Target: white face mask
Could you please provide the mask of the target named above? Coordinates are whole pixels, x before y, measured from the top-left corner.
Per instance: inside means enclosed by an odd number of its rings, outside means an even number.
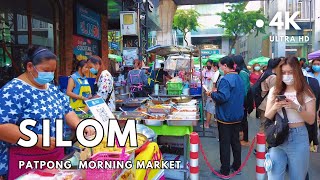
[[[287,85],[291,85],[295,82],[294,81],[293,75],[283,75],[282,81]]]

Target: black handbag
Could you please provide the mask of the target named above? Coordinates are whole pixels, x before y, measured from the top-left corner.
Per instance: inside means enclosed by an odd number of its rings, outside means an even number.
[[[279,113],[276,113],[274,117],[274,119],[269,119],[267,118],[264,125],[265,128],[266,140],[270,148],[271,147],[275,147],[280,145],[284,143],[287,139],[289,134],[289,130],[288,119],[287,114],[285,108],[282,108],[282,110],[284,117],[281,117]]]

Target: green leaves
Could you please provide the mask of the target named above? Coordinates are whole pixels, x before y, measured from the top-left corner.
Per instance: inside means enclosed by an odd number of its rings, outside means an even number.
[[[186,34],[189,32],[193,31],[197,31],[197,27],[199,27],[198,18],[200,15],[198,12],[192,9],[188,9],[190,10],[177,10],[174,16],[173,21],[173,29],[178,30],[180,30],[183,34],[185,41],[187,42],[185,38]]]
[[[225,29],[225,36],[228,37],[233,37],[234,41],[233,46],[229,49],[232,49],[238,37],[249,34],[255,31],[256,31],[256,36],[260,33],[265,33],[265,26],[267,23],[267,19],[264,15],[262,11],[263,10],[255,11],[245,11],[246,5],[246,3],[236,3],[238,4],[233,4],[228,7],[230,7],[229,12],[225,12],[217,13],[221,18],[222,25],[221,23],[217,26]],[[264,22],[264,26],[260,28],[256,27],[256,22],[259,18],[260,19]]]

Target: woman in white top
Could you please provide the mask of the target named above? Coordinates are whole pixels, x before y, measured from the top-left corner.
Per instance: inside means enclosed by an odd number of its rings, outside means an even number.
[[[276,84],[270,91],[268,95],[265,117],[272,120],[277,112],[283,117],[283,113],[280,111],[283,106],[286,110],[290,128],[287,140],[282,144],[276,147],[272,147],[269,151],[270,157],[273,162],[272,168],[268,173],[268,179],[275,180],[280,180],[284,179],[287,165],[289,170],[289,179],[304,180],[308,171],[310,154],[309,147],[308,132],[304,123],[313,124],[315,119],[315,98],[303,75],[297,58],[293,57],[282,59],[277,70]],[[277,101],[276,96],[280,94],[286,95],[286,99],[282,101]]]

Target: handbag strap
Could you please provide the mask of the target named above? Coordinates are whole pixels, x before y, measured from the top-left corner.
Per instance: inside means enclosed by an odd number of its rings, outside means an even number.
[[[282,108],[283,116],[284,114],[284,118],[288,123],[288,119],[287,114],[285,108]]]

